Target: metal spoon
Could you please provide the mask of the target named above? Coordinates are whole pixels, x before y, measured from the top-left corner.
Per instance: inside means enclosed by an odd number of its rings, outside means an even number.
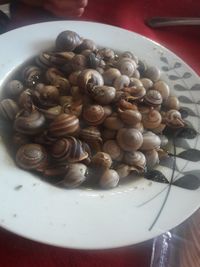
[[[146,22],[147,25],[153,28],[159,27],[174,26],[200,26],[200,18],[198,17],[153,17],[149,19]]]

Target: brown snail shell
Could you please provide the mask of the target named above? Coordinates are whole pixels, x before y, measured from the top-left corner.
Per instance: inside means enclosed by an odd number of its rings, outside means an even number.
[[[117,80],[115,79],[121,76],[121,75],[120,71],[116,68],[110,68],[106,70],[105,70],[102,76],[103,76],[104,81],[105,85],[109,85],[111,86],[113,85],[115,80]]]
[[[141,81],[139,79],[131,77],[130,79],[130,83],[129,87],[143,87],[143,85]]]
[[[151,169],[155,167],[158,163],[159,165],[159,157],[158,152],[154,149],[146,151],[145,152],[146,161],[147,169]]]
[[[176,128],[184,127],[185,125],[184,121],[181,116],[181,114],[178,110],[172,109],[168,111],[167,111],[164,116],[163,120],[169,127]]]
[[[70,84],[67,78],[65,78],[61,72],[58,69],[54,68],[48,68],[45,75],[46,76],[46,80],[52,85],[56,86],[56,87],[61,95],[65,95],[68,94],[70,88]]]
[[[159,136],[150,131],[147,131],[143,133],[143,142],[141,148],[140,146],[140,150],[144,151],[148,150],[157,149],[159,148],[161,144],[161,140],[160,140]]]
[[[146,164],[146,160],[145,156],[142,152],[138,151],[133,151],[131,152],[125,152],[123,160],[124,162],[125,163],[131,166],[133,166],[139,170],[141,173],[141,171],[143,172],[145,168]]]
[[[73,97],[71,96],[60,96],[59,99],[59,103],[61,106],[66,105],[67,105],[71,106],[73,102]]]
[[[79,70],[75,71],[74,71],[69,75],[68,79],[71,85],[76,86],[77,86],[78,82],[78,76],[80,75],[81,71]]]
[[[124,128],[124,124],[121,120],[121,119],[116,116],[110,115],[112,116],[110,116],[105,119],[103,124],[107,129],[112,130],[117,130],[122,128],[123,126]]]
[[[112,130],[104,128],[101,132],[101,135],[104,141],[111,139],[114,139],[116,136],[117,131],[116,130]]]
[[[98,53],[105,61],[109,61],[113,59],[114,59],[115,55],[115,53],[112,49],[108,48],[101,48],[103,49],[99,49]]]
[[[104,152],[98,152],[92,157],[91,162],[91,164],[95,167],[101,170],[109,169],[110,168],[112,164],[112,160],[109,154]]]
[[[87,49],[88,50],[93,51],[97,49],[97,47],[94,41],[90,39],[83,39],[81,43],[77,48],[76,46],[76,52],[79,53],[82,51],[83,51]]]
[[[71,64],[73,71],[81,71],[85,69],[86,69],[87,65],[87,60],[86,56],[85,56],[81,54],[76,54],[73,58],[72,57]]]
[[[19,108],[17,104],[14,100],[8,98],[4,98],[6,99],[1,100],[0,105],[0,117],[1,117],[7,120],[14,120],[16,116],[19,111]]]
[[[99,184],[101,188],[108,189],[109,189],[113,188],[117,186],[119,182],[119,177],[118,173],[115,170],[111,169],[107,169],[109,170],[105,170],[105,171],[100,178]]]
[[[62,107],[63,112],[67,114],[72,114],[78,117],[82,114],[82,112],[83,104],[81,100],[78,100],[71,103],[72,104],[65,103]]]
[[[145,97],[144,95],[144,99],[145,103],[151,106],[156,106],[161,105],[162,101],[163,101],[162,96],[157,90],[152,90],[154,89],[150,90],[147,91]]]
[[[156,81],[153,86],[153,89],[159,91],[162,97],[163,101],[167,100],[169,96],[170,92],[170,90],[169,85],[165,82],[161,80],[157,81]]]
[[[135,71],[137,67],[137,66],[136,62],[132,59],[130,58],[124,57],[120,59],[119,59],[118,63],[118,67],[121,73],[121,74],[128,75],[126,76],[131,77]]]
[[[105,86],[105,85],[103,86],[95,86],[88,90],[89,93],[94,100],[99,104],[103,105],[107,105],[111,103],[115,98],[116,94],[116,90],[115,88],[110,86]]]
[[[23,133],[21,134],[33,135],[37,134],[43,131],[45,127],[46,122],[45,117],[42,113],[36,110],[31,111],[33,112],[26,112],[26,111],[22,113],[15,119],[14,124],[14,129],[18,132]]]
[[[54,120],[54,121],[50,123],[49,128],[49,134],[54,137],[65,137],[69,135],[73,135],[77,133],[79,130],[79,120],[75,115],[69,114],[63,114],[65,113],[58,115]]]
[[[106,154],[107,153],[111,156],[112,160],[116,160],[119,161],[121,160],[123,156],[123,152],[120,147],[115,140],[107,140],[103,145],[103,150]]]
[[[56,41],[56,49],[60,51],[72,51],[81,44],[82,41],[80,36],[75,32],[67,30],[62,32],[57,36]]]
[[[158,127],[160,126],[158,125],[160,125],[162,121],[162,117],[159,111],[155,110],[156,109],[151,109],[149,112],[149,113],[143,115],[142,117],[142,121],[144,128],[149,129],[154,129]]]
[[[70,155],[71,149],[71,144],[70,140],[66,138],[61,138],[63,139],[59,139],[54,142],[51,147],[50,152],[53,158],[54,157],[56,159],[63,160],[61,161],[67,160]]]
[[[140,112],[136,110],[132,110],[126,109],[128,110],[123,111],[119,109],[118,108],[118,113],[121,120],[125,123],[132,126],[136,125],[137,123],[141,122],[142,118],[142,116]]]
[[[101,133],[98,129],[97,127],[93,126],[89,126],[89,127],[81,129],[79,134],[80,138],[88,143],[93,142],[102,142]]]
[[[98,86],[102,86],[104,85],[104,81],[102,75],[97,71],[93,69],[86,69],[82,71],[78,77],[78,85],[81,89],[83,92],[87,92],[87,89],[92,87],[96,85]]]
[[[87,178],[87,174],[88,172],[87,167],[85,164],[81,163],[72,163],[68,165],[67,172],[65,175],[63,181],[62,179],[62,184],[64,187],[71,188],[75,188],[80,186]]]
[[[51,107],[47,109],[38,109],[45,117],[45,118],[49,120],[53,120],[54,118],[62,113],[62,107],[60,105],[56,105],[56,106]]]
[[[15,98],[19,96],[20,94],[24,89],[24,87],[21,81],[14,79],[16,80],[12,80],[7,83],[5,87],[5,93],[8,97],[13,98]]]
[[[138,110],[138,109],[137,105],[134,104],[127,101],[128,100],[122,99],[120,100],[119,101],[118,106],[120,110],[128,110],[126,109],[131,110]]]
[[[121,75],[116,78],[115,79],[113,83],[113,86],[117,89],[115,90],[120,90],[124,88],[124,87],[128,87],[130,83],[130,78],[126,75]]]
[[[50,107],[55,105],[58,104],[59,100],[59,92],[56,86],[52,85],[45,85],[41,83],[36,85],[36,90],[38,93],[37,97],[39,101],[40,104],[47,107]]]
[[[27,89],[23,91],[22,92],[19,97],[18,100],[18,105],[22,108],[26,110],[32,110],[33,102],[33,94],[31,89]]]
[[[12,142],[15,147],[16,148],[18,149],[19,147],[28,143],[30,143],[29,137],[27,135],[19,133],[20,132],[15,132],[12,137]]]
[[[16,154],[16,162],[18,166],[24,169],[29,170],[36,170],[40,171],[46,167],[47,165],[48,160],[48,156],[46,151],[44,147],[38,144],[34,144],[30,143],[31,144],[26,144],[21,146],[18,150]]]
[[[171,96],[173,95],[169,96],[165,103],[164,104],[166,108],[166,109],[171,110],[169,109],[179,110],[180,108],[180,104],[179,99],[175,96]]]
[[[130,94],[130,97],[127,97],[127,99],[134,100],[140,99],[144,97],[146,93],[146,91],[144,87],[143,86],[139,86],[137,87],[133,86],[131,87],[126,87],[122,90],[125,92]]]
[[[138,171],[135,167],[127,165],[127,164],[122,163],[118,165],[117,165],[115,169],[118,174],[120,178],[121,179],[122,179],[130,175],[131,173],[131,172],[135,171],[134,172],[138,173]]]
[[[136,129],[132,128],[121,128],[123,129],[119,129],[118,133],[116,138],[119,145],[123,150],[127,151],[131,151],[136,150],[140,148],[143,142],[143,137],[140,131]]]
[[[102,106],[98,105],[89,105],[83,109],[83,118],[87,124],[92,125],[98,125],[102,123],[104,121],[105,117],[105,112]]]

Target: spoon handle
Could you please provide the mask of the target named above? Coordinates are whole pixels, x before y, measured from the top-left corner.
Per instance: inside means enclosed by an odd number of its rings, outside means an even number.
[[[200,18],[196,17],[153,17],[149,19],[148,18],[147,23],[146,21],[147,25],[153,28],[159,27],[174,26],[200,26]]]

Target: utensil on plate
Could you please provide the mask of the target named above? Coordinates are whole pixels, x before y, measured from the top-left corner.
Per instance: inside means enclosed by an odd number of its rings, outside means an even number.
[[[153,17],[149,19],[146,22],[147,25],[153,28],[161,27],[174,26],[200,26],[200,18],[198,17]]]

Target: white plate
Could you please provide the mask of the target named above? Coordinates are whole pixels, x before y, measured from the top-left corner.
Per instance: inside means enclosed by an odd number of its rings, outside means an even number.
[[[159,167],[168,179],[176,180],[183,176],[194,180],[195,189],[189,190],[169,184],[154,182],[145,179],[137,180],[109,191],[77,189],[73,190],[60,189],[42,181],[33,175],[17,168],[1,141],[0,150],[0,222],[1,226],[22,236],[45,243],[64,247],[88,249],[114,248],[133,244],[150,239],[178,225],[191,215],[200,206],[199,171],[199,162],[185,160],[176,158],[176,169],[174,173],[170,168]],[[46,50],[53,45],[56,37],[61,31],[69,29],[75,31],[85,38],[93,39],[98,45],[123,51],[130,50],[141,59],[145,60],[148,64],[156,66],[162,69],[162,78],[169,83],[172,91],[179,96],[184,93],[180,104],[186,108],[190,115],[186,118],[199,133],[200,126],[199,119],[200,109],[199,105],[200,97],[200,83],[199,78],[192,69],[173,53],[156,43],[138,34],[115,27],[96,23],[69,21],[59,21],[32,25],[27,27],[23,27],[0,36],[0,86],[15,68],[28,59],[42,51]],[[200,149],[198,134],[195,138],[183,140],[179,145],[184,148],[176,148],[177,152],[191,148]],[[198,149],[193,152],[198,159]],[[184,176],[187,171],[191,176]]]

